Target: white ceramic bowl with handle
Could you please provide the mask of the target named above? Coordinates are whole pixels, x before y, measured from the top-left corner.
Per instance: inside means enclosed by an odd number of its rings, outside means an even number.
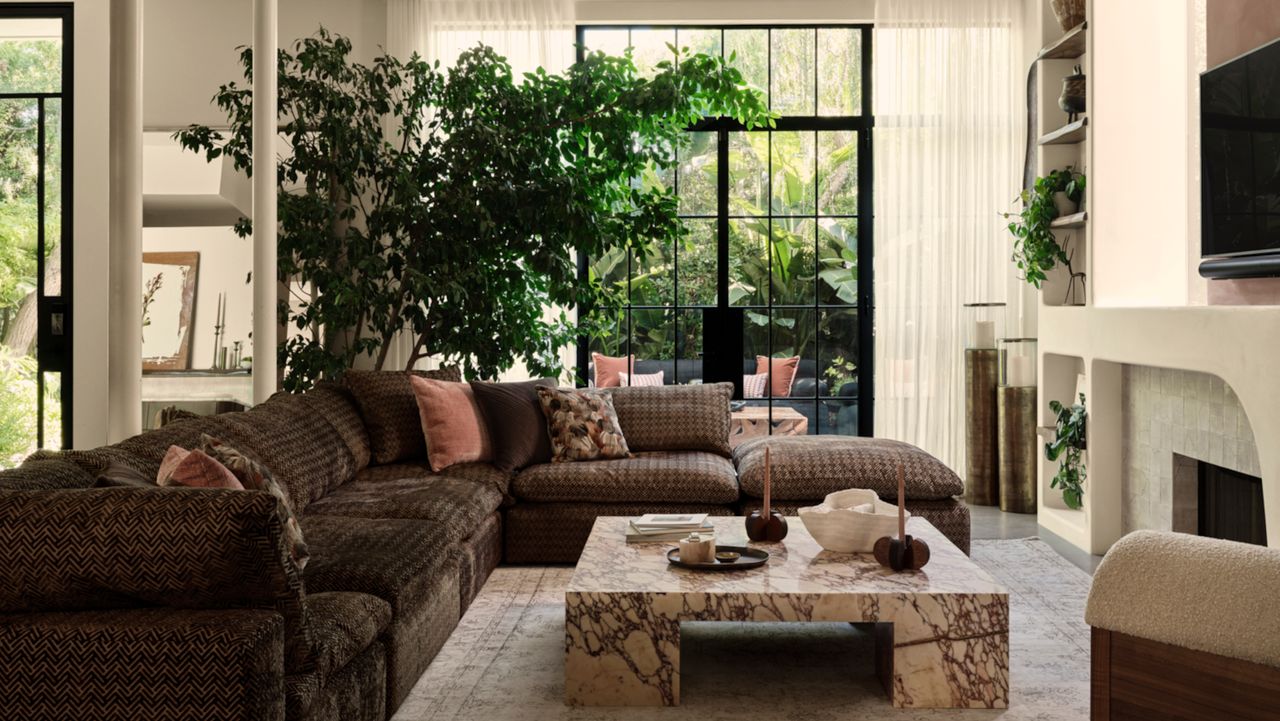
[[[898,507],[881,500],[876,492],[866,489],[849,489],[828,494],[821,505],[798,508],[798,516],[810,534],[825,550],[844,553],[871,553],[878,538],[897,535]]]

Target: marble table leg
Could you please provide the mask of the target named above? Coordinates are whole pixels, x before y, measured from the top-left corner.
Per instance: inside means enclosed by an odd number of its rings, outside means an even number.
[[[626,594],[566,593],[566,612],[565,702],[577,706],[676,706],[680,701],[679,666],[680,629],[678,621],[655,612],[643,594]]]
[[[918,634],[923,625],[920,618],[900,618],[896,623],[882,622],[875,625],[877,673],[894,708],[1007,708],[1009,691],[1009,660],[1007,618],[1007,604],[991,601],[997,608],[987,605],[986,610],[1006,620],[1003,626],[974,632],[960,628],[932,627],[932,633]]]

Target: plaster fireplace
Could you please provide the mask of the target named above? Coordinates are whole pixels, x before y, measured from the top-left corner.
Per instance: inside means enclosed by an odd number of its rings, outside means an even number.
[[[1125,533],[1142,529],[1173,531],[1206,535],[1238,534],[1248,537],[1236,539],[1257,542],[1258,523],[1250,519],[1261,516],[1261,483],[1249,484],[1261,476],[1258,453],[1251,426],[1236,394],[1222,379],[1207,373],[1126,364],[1122,370],[1122,526]]]

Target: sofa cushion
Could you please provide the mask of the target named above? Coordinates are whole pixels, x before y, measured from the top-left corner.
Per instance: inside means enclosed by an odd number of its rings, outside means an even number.
[[[189,450],[175,446],[171,446],[161,464],[155,483],[160,486],[178,486],[204,488],[223,488],[235,490],[244,490],[244,486],[228,468],[199,449]]]
[[[548,432],[551,442],[553,463],[562,462],[625,458],[630,454],[625,438],[621,433],[611,399],[605,391],[539,387],[537,390],[540,404],[547,421]]]
[[[418,460],[426,458],[426,449],[417,404],[409,380],[409,373],[402,371],[352,371],[344,373],[343,381],[352,394],[368,432],[371,450],[371,463],[387,464],[405,460]],[[411,372],[421,377],[454,382],[461,382],[461,372],[457,367],[436,370]]]
[[[96,474],[83,466],[68,459],[48,456],[29,459],[16,468],[0,471],[0,489],[11,490],[49,490],[79,488],[87,488],[94,485]]]
[[[312,655],[315,660],[315,672],[322,680],[339,670],[377,639],[391,622],[391,607],[387,601],[369,594],[354,592],[326,592],[310,594],[305,601],[311,632]]]
[[[494,454],[493,465],[502,471],[514,471],[531,464],[550,462],[551,448],[546,419],[542,412],[537,393],[537,387],[555,387],[555,380],[550,377],[531,381],[507,383],[472,382],[471,386],[490,433]]]
[[[729,456],[730,404],[735,389],[731,383],[618,388],[610,391],[620,427],[629,447],[633,452],[695,450]]]
[[[457,542],[469,536],[482,521],[501,506],[504,497],[507,475],[497,471],[487,464],[460,464],[437,474],[421,464],[395,464],[388,466],[372,466],[359,473],[356,478],[312,506],[309,512],[323,515],[368,518],[394,518],[430,521],[449,542]]]
[[[345,442],[352,455],[357,471],[369,465],[371,458],[369,435],[351,391],[342,383],[331,381],[323,381],[299,397],[299,403],[310,411],[322,415]]]
[[[626,459],[534,465],[518,474],[512,484],[513,494],[523,500],[541,502],[678,502],[732,503],[738,499],[738,483],[732,463],[724,457],[701,451],[653,451],[638,454]]]
[[[428,461],[433,470],[440,471],[460,463],[489,462],[493,460],[493,445],[489,430],[469,383],[441,381],[411,376],[410,381],[417,405],[422,429],[426,444]]]
[[[460,615],[457,564],[450,541],[433,523],[403,519],[372,519],[330,516],[309,516],[303,520],[303,528],[311,542],[315,558],[303,575],[309,592],[354,591],[373,595],[386,601],[391,607],[391,622],[386,632],[388,693],[393,707],[403,699],[454,627]]]
[[[265,402],[246,412],[223,414],[215,417],[233,433],[229,436],[214,431],[209,434],[229,443],[270,470],[271,474],[285,489],[295,511],[302,513],[308,504],[324,496],[330,489],[353,477],[357,466],[355,458],[343,436],[319,413],[302,400],[303,396],[278,392]]]
[[[734,514],[732,507],[701,504],[646,503],[527,503],[517,505],[507,510],[504,521],[504,562],[511,563],[548,564],[553,563],[576,563],[598,516],[620,516],[635,517],[650,513],[707,513],[721,516]]]
[[[772,471],[771,475],[772,497],[779,500],[822,500],[828,493],[851,488],[872,489],[888,501],[897,497],[898,463],[904,467],[907,498],[919,500],[944,499],[963,494],[963,483],[954,472],[933,456],[910,444],[886,439],[839,436],[775,436],[751,439],[740,444],[733,453],[743,494],[758,498],[763,496],[764,448],[771,448]]]

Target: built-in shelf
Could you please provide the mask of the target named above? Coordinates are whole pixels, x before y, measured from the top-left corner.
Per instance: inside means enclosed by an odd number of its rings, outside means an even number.
[[[1054,229],[1064,229],[1081,228],[1085,226],[1088,218],[1087,212],[1083,211],[1072,214],[1061,216],[1051,221],[1050,227]]]
[[[1038,141],[1038,145],[1048,145],[1071,144],[1082,142],[1086,138],[1088,118],[1085,117],[1041,136]]]
[[[1059,39],[1043,48],[1037,56],[1037,60],[1058,59],[1073,59],[1082,56],[1086,51],[1086,36],[1087,22],[1078,25]]]
[[[1056,426],[1037,426],[1037,435],[1040,437],[1050,441],[1056,439],[1057,431]]]

